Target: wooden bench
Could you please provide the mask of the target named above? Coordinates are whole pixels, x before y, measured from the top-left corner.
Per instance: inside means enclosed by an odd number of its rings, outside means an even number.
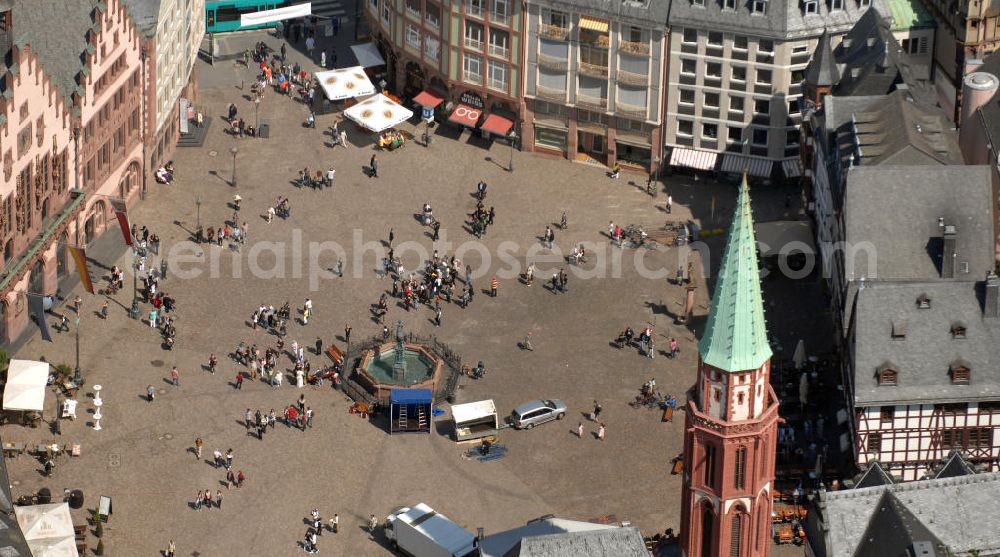
[[[342,366],[344,364],[345,352],[335,345],[331,343],[326,350],[326,354],[335,363]]]

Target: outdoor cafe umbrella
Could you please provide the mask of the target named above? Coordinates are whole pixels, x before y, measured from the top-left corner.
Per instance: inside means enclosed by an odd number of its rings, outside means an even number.
[[[361,66],[350,67],[321,72],[317,72],[315,76],[328,99],[334,101],[376,94],[375,87]]]
[[[382,94],[379,94],[357,104],[344,111],[346,117],[372,131],[377,133],[396,126],[412,117],[414,113]]]

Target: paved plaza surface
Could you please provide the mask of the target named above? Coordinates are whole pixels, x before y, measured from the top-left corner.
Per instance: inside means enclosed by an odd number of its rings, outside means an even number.
[[[116,295],[107,322],[96,316],[104,297],[84,295],[80,362],[88,385],[103,384],[103,431],[91,430],[91,398],[82,398],[78,421],[63,421],[61,441],[82,443],[82,457],[58,459],[53,479],[41,478],[39,464],[25,455],[8,461],[15,497],[42,488],[84,488],[91,509],[101,494],[113,497],[115,511],[104,538],[110,555],[152,555],[176,539],[179,555],[296,555],[310,509],[318,508],[325,519],[339,512],[341,532],[321,535],[319,549],[330,555],[385,555],[390,551],[363,529],[370,512],[380,517],[401,506],[423,501],[472,531],[482,526],[488,535],[545,514],[584,519],[613,515],[651,533],[679,526],[680,477],[669,475],[670,461],[682,448],[683,416],[662,424],[659,412],[627,406],[650,377],[682,403],[695,375],[697,331],[673,323],[682,308],[683,290],[662,278],[676,271],[681,250],[620,250],[609,245],[607,222],[653,224],[692,217],[706,228],[725,227],[735,200],[734,187],[669,177],[664,188],[675,198],[671,216],[630,181],[644,183],[644,176],[623,174],[620,180],[609,180],[602,168],[526,153],[513,152],[514,172],[506,171],[510,149],[442,132],[428,148],[412,141],[396,152],[380,152],[377,179],[362,172],[374,152],[372,135],[346,123],[350,147],[328,148],[325,130],[342,116],[319,116],[316,129],[304,129],[305,106],[268,92],[259,113],[271,123],[270,139],[233,139],[220,117],[232,101],[250,123],[254,109],[237,85],[251,74],[228,63],[198,69],[204,81],[198,104],[215,117],[203,148],[180,150],[175,157],[176,181],[168,186],[150,183],[148,197],[129,217],[159,235],[166,250],[189,239],[198,224],[217,227],[233,216],[228,204],[236,192],[243,198],[240,218],[249,224],[249,241],[238,254],[224,246],[190,245],[188,261],[175,260],[159,289],[177,298],[177,344],[171,352],[161,348],[158,332],[127,316],[131,287]],[[381,332],[369,308],[391,284],[375,275],[382,240],[394,229],[396,251],[407,270],[418,269],[421,252],[448,255],[475,238],[461,226],[476,204],[471,194],[480,178],[490,184],[485,204],[496,208],[496,221],[480,244],[459,257],[474,268],[476,295],[469,309],[445,303],[440,328],[426,306],[408,312],[391,303],[386,323],[402,319],[408,332],[436,336],[469,362],[484,361],[488,370],[483,380],[461,379],[456,403],[493,398],[501,414],[531,398],[560,398],[569,405],[567,419],[526,431],[503,430],[499,440],[510,449],[505,459],[487,463],[463,460],[465,448],[442,434],[389,436],[383,427],[348,413],[350,400],[328,386],[297,389],[287,381],[279,388],[249,381],[238,391],[232,383],[239,366],[225,356],[242,341],[273,347],[277,338],[246,324],[258,304],[301,306],[309,296],[315,311],[308,325],[290,324],[287,339],[311,347],[318,335],[328,346],[351,324],[355,340]],[[245,408],[281,411],[302,393],[316,413],[315,427],[303,432],[279,425],[261,441],[247,435],[242,424]],[[647,359],[633,349],[617,350],[609,342],[628,325],[637,331],[653,324],[659,353],[673,336],[680,342],[680,357]],[[73,364],[74,334],[58,333],[51,345],[34,336],[16,356]],[[538,245],[546,225],[557,223],[565,210],[570,229],[555,229],[556,245],[566,254],[579,242],[594,242],[588,262],[574,268]],[[753,193],[756,218],[764,220],[792,215],[783,190],[761,188]],[[330,168],[338,171],[332,189],[300,189],[291,183],[301,168]],[[234,467],[249,478],[242,489],[225,489],[225,471],[211,466],[211,452],[234,449]],[[708,308],[705,265],[694,254],[697,301],[693,326],[701,327]],[[310,263],[309,242],[333,242],[345,248],[344,279],[329,276],[338,257],[331,247]],[[46,430],[4,426],[4,440],[35,443],[54,439]],[[429,232],[414,216],[428,202],[442,224],[442,241],[432,247]],[[201,489],[223,490],[223,508],[194,510],[190,502]],[[530,257],[539,267],[535,284],[528,288],[506,271]],[[261,215],[278,196],[289,197],[292,217],[267,224]],[[789,352],[812,319],[775,324]],[[607,438],[595,440],[596,424],[584,419],[596,399],[603,404]],[[542,283],[559,267],[570,272],[568,293],[554,293]],[[771,298],[768,316],[804,311],[802,302]],[[493,274],[500,274],[499,297],[484,295]],[[521,351],[517,342],[532,331],[534,351]],[[204,367],[211,352],[220,358],[215,376]],[[664,270],[660,278],[643,278],[640,267]],[[168,383],[173,365],[181,371],[180,388]],[[203,458],[194,457],[193,440],[205,439]],[[98,264],[128,268],[130,256]],[[721,238],[709,238],[705,245],[721,255]],[[143,399],[149,384],[158,389],[154,403]],[[306,354],[314,366],[328,364],[327,358]],[[55,415],[53,397],[48,397],[46,419]],[[237,147],[235,188],[232,184],[233,147]],[[295,262],[295,245],[301,245],[301,263]],[[661,207],[667,195],[662,190],[655,201]],[[202,276],[180,278],[195,268]],[[781,292],[796,288],[772,282]],[[574,432],[584,422],[584,439]]]

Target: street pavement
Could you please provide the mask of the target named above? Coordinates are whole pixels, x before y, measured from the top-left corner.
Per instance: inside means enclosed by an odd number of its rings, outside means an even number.
[[[232,216],[231,196],[240,194],[250,241],[238,252],[223,247],[188,244],[159,288],[177,299],[177,346],[168,352],[146,322],[128,320],[129,288],[115,296],[107,322],[96,316],[104,297],[84,295],[80,363],[88,382],[76,422],[63,421],[61,436],[8,424],[3,430],[4,441],[81,443],[83,456],[57,460],[54,478],[41,478],[39,464],[25,455],[8,461],[15,498],[43,487],[84,489],[88,504],[73,516],[81,524],[101,494],[113,497],[115,514],[104,534],[110,555],[152,555],[175,539],[179,555],[293,555],[299,553],[309,510],[317,507],[326,519],[339,512],[341,532],[320,537],[321,552],[336,555],[385,555],[384,539],[370,537],[363,528],[370,512],[382,517],[398,507],[423,501],[474,532],[480,526],[488,535],[546,514],[583,519],[609,515],[632,522],[648,534],[679,526],[679,477],[669,475],[670,459],[682,451],[683,416],[662,424],[659,410],[633,409],[627,404],[649,378],[683,402],[697,362],[695,332],[673,321],[682,308],[684,288],[667,283],[686,253],[677,249],[619,250],[604,235],[609,221],[657,226],[669,218],[724,227],[735,200],[734,187],[671,177],[664,186],[674,197],[674,211],[669,216],[642,190],[643,176],[625,174],[611,181],[602,168],[490,145],[442,129],[428,148],[412,141],[394,153],[373,151],[373,136],[346,121],[350,146],[330,149],[325,130],[342,116],[320,116],[315,130],[304,128],[305,106],[268,91],[258,110],[271,124],[270,139],[233,138],[219,116],[234,101],[245,119],[254,112],[247,96],[251,73],[228,62],[214,68],[199,62],[202,85],[198,107],[215,118],[203,148],[179,150],[175,158],[176,182],[168,186],[150,183],[148,199],[130,213],[132,222],[150,227],[168,250],[188,241],[198,224],[217,227]],[[408,312],[392,305],[386,322],[402,319],[407,331],[438,337],[469,362],[483,360],[489,372],[482,380],[461,380],[457,403],[493,398],[501,414],[531,398],[561,398],[569,405],[568,418],[527,431],[503,430],[499,440],[509,448],[506,458],[486,464],[461,458],[466,449],[445,436],[447,417],[438,419],[432,435],[388,435],[385,428],[348,413],[350,401],[329,387],[273,387],[248,381],[240,391],[231,385],[238,366],[225,356],[242,340],[269,347],[276,339],[245,324],[259,303],[299,306],[310,296],[316,309],[308,325],[290,324],[288,338],[310,347],[318,335],[327,346],[351,323],[355,340],[381,331],[368,309],[391,284],[375,276],[379,246],[392,227],[406,269],[416,269],[421,251],[467,249],[462,259],[476,269],[477,295],[468,310],[444,303],[442,327],[435,327],[427,307]],[[316,412],[315,427],[303,432],[279,426],[260,441],[246,434],[242,422],[245,408],[279,411],[302,394]],[[539,248],[538,237],[566,211],[569,230],[555,229],[557,246],[566,254],[579,242],[592,242],[590,260],[576,269]],[[480,245],[461,225],[476,203],[471,194],[480,178],[489,183],[486,207],[495,206],[497,219]],[[74,335],[62,332],[50,344],[33,337],[17,355],[73,364]],[[657,358],[610,346],[612,339],[628,325],[638,331],[649,323],[656,328]],[[245,487],[226,491],[223,472],[210,463],[215,448],[235,450],[235,467],[249,477]],[[758,220],[795,214],[783,205],[785,191],[761,188],[753,193]],[[300,169],[332,168],[337,170],[334,187],[314,192],[291,184]],[[324,270],[336,264],[336,251],[324,251],[310,264],[309,242],[333,242],[345,248],[345,278],[331,278]],[[707,312],[706,270],[695,254],[695,327],[700,327]],[[442,243],[432,247],[428,232],[414,216],[429,202],[442,225]],[[531,288],[500,272],[530,258],[538,263],[538,279]],[[223,509],[194,510],[189,503],[201,489],[224,491]],[[290,198],[292,218],[267,224],[262,216],[279,195]],[[103,385],[102,431],[91,429],[91,385]],[[587,417],[594,400],[602,402],[608,437],[601,443]],[[559,267],[570,272],[568,293],[554,293],[542,284]],[[502,275],[497,299],[482,294],[494,272]],[[662,355],[672,336],[682,349],[674,361]],[[377,179],[363,171],[373,153],[380,159]],[[211,352],[219,356],[219,372],[212,376],[204,367]],[[518,341],[532,331],[534,351],[519,350]],[[181,370],[180,388],[168,383],[173,365]],[[200,461],[192,451],[196,436],[206,441]],[[659,278],[642,277],[638,267],[663,270]],[[721,254],[721,237],[705,242],[713,253]],[[154,402],[143,400],[147,384],[158,390]],[[128,255],[101,264],[129,267]],[[54,417],[55,398],[47,398],[46,419]],[[769,319],[783,311],[780,298],[769,309]],[[298,244],[306,254],[298,268],[293,255]],[[581,421],[587,430],[581,440],[574,431]],[[317,366],[326,358],[306,355]],[[201,276],[180,278],[194,268]]]

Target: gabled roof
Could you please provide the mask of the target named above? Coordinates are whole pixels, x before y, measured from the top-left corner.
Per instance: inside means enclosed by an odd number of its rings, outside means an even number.
[[[820,38],[812,58],[805,69],[804,76],[805,81],[811,85],[825,87],[831,87],[839,82],[841,77],[840,72],[835,60],[829,34],[825,29]]]
[[[885,491],[876,506],[875,511],[862,537],[861,542],[854,553],[854,557],[869,557],[875,555],[886,557],[905,557],[907,548],[917,542],[930,542],[935,548],[942,545],[935,535],[908,509],[897,498],[891,491]]]
[[[854,1],[843,2],[842,9],[832,9],[831,2],[817,1],[816,13],[806,14],[801,0],[766,0],[767,8],[764,14],[752,14],[750,10],[751,2],[743,0],[737,2],[737,10],[725,9],[722,0],[705,0],[703,4],[696,4],[690,0],[674,0],[670,6],[669,24],[672,28],[687,27],[740,34],[782,40],[799,39],[817,37],[826,29],[835,34],[846,32],[869,7]],[[873,0],[872,5],[884,6],[884,0]]]
[[[721,370],[733,372],[752,370],[761,366],[772,354],[768,341],[760,283],[756,243],[747,181],[744,173],[721,262],[706,327],[699,344],[700,355],[703,362]]]
[[[967,461],[961,451],[957,450],[952,450],[942,466],[938,469],[934,475],[934,479],[957,477],[975,474],[976,472],[971,463]]]
[[[553,517],[530,521],[524,526],[485,536],[480,543],[481,557],[503,557],[523,539],[528,537],[545,535],[615,529],[620,527],[616,525],[605,524]]]
[[[860,475],[855,484],[854,489],[858,489],[872,487],[888,485],[896,483],[893,477],[886,471],[878,460],[874,460],[869,463],[864,471]]]
[[[509,554],[520,557],[648,557],[649,552],[646,548],[644,540],[639,530],[634,527],[626,527],[603,530],[534,536],[523,538]]]
[[[14,44],[18,46],[29,45],[38,57],[46,74],[50,76],[62,95],[68,99],[77,89],[77,78],[85,66],[84,55],[88,48],[87,33],[97,25],[94,15],[100,2],[94,0],[16,0],[13,11]]]
[[[122,0],[133,19],[137,29],[147,36],[155,36],[160,14],[161,0]]]

